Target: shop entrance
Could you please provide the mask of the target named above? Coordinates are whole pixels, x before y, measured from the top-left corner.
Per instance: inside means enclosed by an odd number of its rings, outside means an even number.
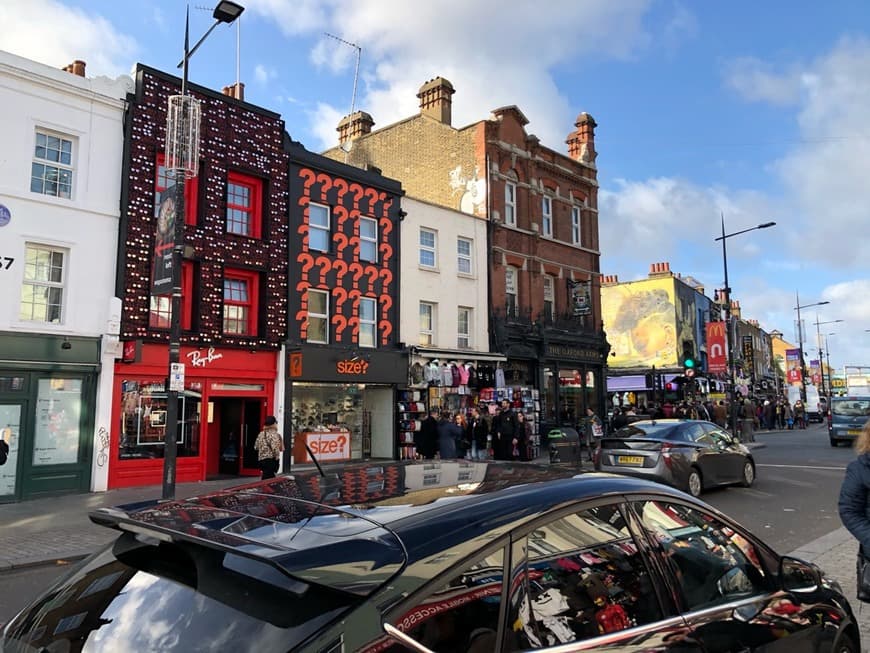
[[[260,473],[254,444],[265,416],[265,400],[228,397],[221,397],[212,399],[213,406],[212,423],[209,430],[210,438],[208,470],[210,475],[229,475],[252,476]]]

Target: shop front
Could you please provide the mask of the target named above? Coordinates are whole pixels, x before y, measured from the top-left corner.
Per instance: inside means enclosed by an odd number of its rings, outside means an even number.
[[[177,482],[192,482],[227,476],[259,476],[254,442],[266,416],[275,413],[275,388],[278,352],[208,347],[202,348],[182,347],[180,359],[185,366],[184,392],[179,394],[177,433]],[[145,344],[138,347],[136,356],[131,355],[134,343],[125,343],[125,359],[115,365],[114,407],[110,432],[108,486],[112,488],[158,484],[162,483],[164,447],[167,425],[167,396],[165,385],[168,369],[168,348],[161,344]]]
[[[550,425],[561,425],[578,427],[586,417],[585,408],[591,408],[601,415],[604,405],[604,390],[603,357],[601,351],[595,348],[569,344],[545,343],[542,352],[542,404],[544,408],[543,421]]]
[[[100,364],[100,341],[96,338],[69,337],[50,335],[5,333],[0,340],[0,437],[8,446],[8,456],[0,468],[0,503],[53,494],[86,492],[90,489],[96,397]]]
[[[313,464],[312,454],[319,463],[371,459],[393,459],[396,455],[394,442],[396,391],[407,382],[408,360],[406,352],[363,348],[345,348],[304,345],[287,350],[286,404],[291,409],[285,416],[284,430],[292,435],[284,465]]]

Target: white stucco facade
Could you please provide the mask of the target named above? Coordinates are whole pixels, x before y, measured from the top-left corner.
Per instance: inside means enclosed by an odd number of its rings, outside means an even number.
[[[401,202],[406,215],[401,224],[401,303],[400,330],[402,339],[408,346],[417,347],[422,346],[448,350],[468,350],[472,352],[489,352],[487,234],[485,219],[406,197]],[[432,307],[432,330],[421,339],[421,302]],[[459,332],[460,310],[469,310],[467,335]],[[460,271],[461,264],[470,267],[470,272]],[[421,230],[426,241],[421,248]],[[424,342],[430,334],[432,343]],[[464,243],[461,255],[459,241]],[[421,249],[425,260],[421,263]],[[434,247],[430,246],[434,236]]]
[[[61,338],[85,337],[99,341],[100,370],[96,393],[94,447],[91,489],[105,489],[107,466],[97,465],[100,427],[108,428],[111,411],[112,381],[121,303],[114,297],[121,188],[125,97],[135,89],[130,76],[87,78],[0,51],[0,206],[0,276],[0,338],[26,334],[39,334]],[[47,311],[23,299],[27,250],[31,248],[31,276],[35,267],[33,246],[48,255],[53,265],[59,263],[56,281],[61,289],[60,307]],[[56,166],[70,177],[69,191],[47,193],[49,174],[42,172],[43,191],[32,189],[33,177],[52,156],[43,154],[47,137],[53,149],[59,143],[67,150]]]

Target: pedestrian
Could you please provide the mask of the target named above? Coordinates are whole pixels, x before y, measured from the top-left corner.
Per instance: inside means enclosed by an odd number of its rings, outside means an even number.
[[[727,410],[724,400],[719,400],[713,407],[713,421],[721,428],[728,428]]]
[[[501,405],[501,410],[494,420],[492,425],[493,441],[492,440],[494,458],[497,460],[512,460],[512,449],[517,430],[517,418],[511,407],[510,401],[504,398]]]
[[[794,403],[793,409],[794,415],[794,422],[798,429],[806,429],[806,411],[802,400],[798,399]]]
[[[531,460],[530,452],[528,448],[531,441],[531,424],[526,421],[524,412],[516,412],[517,426],[515,437],[512,442],[511,457],[512,460]]]
[[[462,438],[464,434],[454,419],[448,411],[443,411],[437,424],[438,444],[439,455],[442,460],[457,458],[457,441]]]
[[[414,435],[414,442],[417,454],[427,461],[433,459],[438,449],[438,422],[437,420],[438,410],[434,408],[429,410],[429,415],[421,422],[421,428]]]
[[[856,458],[847,465],[846,471],[841,487],[838,502],[838,512],[843,524],[859,543],[858,568],[861,569],[861,560],[870,556],[870,419],[864,425],[854,444]],[[859,599],[861,579],[859,576]]]
[[[278,470],[281,454],[284,450],[283,440],[278,431],[276,418],[270,415],[265,418],[263,430],[256,437],[254,447],[258,456],[258,464],[261,471],[263,480],[274,478]]]
[[[468,437],[467,424],[465,419],[461,412],[457,412],[453,418],[454,423],[460,428],[460,432],[456,440],[457,458],[464,459],[468,458],[470,454],[471,442]]]
[[[794,414],[793,409],[791,405],[786,398],[783,402],[783,414],[785,425],[788,430],[793,430],[794,422]]]
[[[588,458],[589,462],[593,460],[593,453],[604,434],[602,421],[597,415],[592,407],[588,406],[585,408],[586,416],[584,427]]]
[[[477,407],[474,407],[471,412],[471,416],[467,426],[466,437],[471,442],[471,460],[487,460],[488,454],[489,427],[487,422],[483,417]]]

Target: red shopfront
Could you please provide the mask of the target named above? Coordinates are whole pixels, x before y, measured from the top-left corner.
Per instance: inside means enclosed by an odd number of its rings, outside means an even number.
[[[215,348],[182,347],[181,360],[185,365],[185,392],[179,395],[177,449],[177,482],[190,482],[225,476],[259,476],[254,441],[267,414],[274,414],[275,383],[277,372],[278,352]],[[143,344],[136,363],[117,362],[115,366],[113,415],[109,446],[108,488],[114,488],[160,484],[162,480],[166,419],[166,395],[164,384],[168,369],[168,351],[165,345]]]

